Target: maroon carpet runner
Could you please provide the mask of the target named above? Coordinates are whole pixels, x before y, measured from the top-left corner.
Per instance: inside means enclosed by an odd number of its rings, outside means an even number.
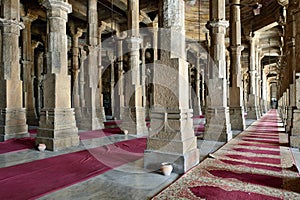
[[[35,148],[35,140],[33,137],[28,138],[12,139],[8,140],[4,142],[0,142],[0,154],[8,153],[26,150]],[[122,130],[119,128],[106,128],[104,129],[81,132],[79,133],[80,139],[81,140],[86,140],[90,139],[99,138],[110,136],[116,134],[123,134]],[[38,133],[36,129],[32,129],[28,131],[31,135],[32,136],[36,137],[34,136]]]
[[[11,152],[15,152],[29,149],[33,149],[35,145],[35,139],[33,138],[31,138],[27,137],[29,138],[12,139],[2,142],[0,142],[0,154],[8,153]]]
[[[153,200],[162,199],[196,199],[217,200],[221,199],[236,200],[257,200],[300,199],[300,178],[297,171],[293,166],[294,162],[289,148],[285,146],[288,140],[287,135],[278,131],[279,125],[279,119],[275,110],[272,110],[259,120],[250,126],[249,128],[225,145],[211,156],[189,171],[180,178],[174,183],[154,197]]]
[[[20,200],[37,198],[46,194],[62,188],[79,182],[98,175],[129,162],[137,160],[143,157],[146,146],[146,138],[138,138],[100,147],[53,157],[13,166],[0,169],[0,199],[9,199]]]

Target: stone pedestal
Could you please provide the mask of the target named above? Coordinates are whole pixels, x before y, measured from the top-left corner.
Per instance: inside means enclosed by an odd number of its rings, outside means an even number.
[[[127,130],[128,132],[128,134],[141,135],[148,135],[148,129],[146,125],[145,117],[146,109],[143,107],[123,107],[121,114],[122,124],[120,125],[122,130]]]
[[[298,73],[297,72],[296,76],[294,93],[296,101],[295,102],[296,107],[294,108],[292,116],[292,125],[290,139],[290,143],[291,147],[300,148],[300,108],[300,100],[299,102],[300,94],[300,74]]]
[[[28,129],[26,122],[26,114],[25,110],[22,105],[23,100],[22,93],[22,83],[20,79],[19,49],[19,43],[20,29],[24,28],[20,22],[19,15],[19,0],[12,0],[8,2],[6,1],[0,1],[1,13],[0,23],[1,31],[1,50],[0,83],[0,141],[7,140],[13,138],[17,138],[29,136]]]
[[[171,0],[160,1],[159,8],[160,27],[167,28],[160,34],[161,43],[160,59],[154,63],[153,70],[153,107],[150,111],[150,134],[147,141],[147,149],[145,150],[144,161],[145,168],[153,170],[159,169],[162,162],[173,162],[174,172],[182,174],[199,163],[199,152],[193,128],[192,111],[189,107],[188,63],[185,60],[184,16],[184,0],[175,1]]]
[[[246,128],[245,122],[244,107],[240,106],[239,107],[235,107],[231,106],[229,109],[230,117],[230,122],[232,131],[233,130],[245,130]]]
[[[193,133],[192,120],[191,118],[192,114],[192,110],[166,110],[162,108],[155,108],[150,111],[151,125],[151,129],[149,137],[147,141],[147,149],[145,150],[144,161],[144,165],[147,169],[154,170],[159,169],[162,162],[171,162],[173,165],[175,173],[180,173],[180,174],[185,172],[194,166],[199,163],[199,150],[195,147],[197,147],[197,140]]]
[[[291,130],[290,142],[290,146],[296,148],[300,148],[300,111],[299,109],[295,109],[293,112],[293,126]]]
[[[38,133],[36,139],[36,144],[45,143],[48,150],[57,151],[69,147],[78,145],[79,141],[78,130],[76,126],[74,111],[71,107],[71,79],[68,74],[67,55],[67,41],[66,30],[67,14],[71,12],[71,5],[61,0],[44,0],[43,3],[47,10],[48,36],[47,55],[46,53],[47,61],[47,73],[44,82],[44,86],[45,90],[44,95],[44,107],[41,111],[40,120],[40,125],[38,129]],[[61,25],[57,29],[57,24]]]
[[[232,139],[231,123],[229,123],[229,111],[228,107],[208,107],[206,110],[206,120],[204,136],[204,140],[218,141],[222,142],[226,142]]]
[[[254,119],[256,120],[260,118],[259,115],[259,109],[257,105],[256,100],[257,97],[253,94],[249,94],[248,100],[247,111],[247,119]]]

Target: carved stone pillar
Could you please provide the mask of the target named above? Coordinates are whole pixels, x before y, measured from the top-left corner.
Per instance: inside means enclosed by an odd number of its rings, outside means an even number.
[[[104,23],[100,23],[102,24],[98,27],[98,66],[98,85],[96,99],[96,111],[97,115],[101,122],[105,122],[106,121],[105,110],[103,104],[103,97],[102,90],[103,92],[102,79],[102,54],[101,49],[102,51],[102,45],[101,36],[102,32],[106,29],[106,25]]]
[[[290,96],[290,100],[287,113],[287,122],[286,131],[291,135],[292,128],[293,124],[293,115],[294,109],[298,109],[296,107],[296,91],[295,76],[297,63],[296,54],[296,43],[295,39],[296,33],[296,19],[293,6],[291,3],[287,11],[287,18],[285,28],[286,28],[285,33],[285,43],[286,41],[285,50],[285,56],[287,64],[285,67],[288,67],[289,71],[288,78],[289,82]]]
[[[256,99],[257,105],[257,111],[259,118],[262,116],[261,107],[261,51],[262,51],[261,47],[257,44],[255,53],[256,57],[255,55],[256,60],[255,61],[256,71],[256,75],[255,79],[256,83],[256,95],[257,101]]]
[[[231,0],[230,3],[232,4],[230,8],[230,44],[231,42],[230,51],[230,75],[231,77],[229,91],[229,101],[230,121],[232,129],[237,130],[243,130],[246,128],[245,125],[244,108],[243,103],[243,88],[241,74],[241,52],[244,48],[241,44],[241,30],[240,11],[240,7],[236,4],[240,4],[240,0]]]
[[[196,63],[196,101],[197,111],[198,111],[196,114],[194,110],[194,115],[202,115],[201,100],[201,91],[202,87],[201,82],[201,77],[200,60],[200,54],[197,54]]]
[[[33,82],[34,70],[33,61],[34,57],[32,53],[33,53],[31,42],[31,23],[38,18],[37,17],[29,13],[25,16],[21,18],[25,26],[24,30],[22,32],[22,64],[23,72],[24,98],[26,111],[27,123],[29,125],[38,125],[38,121],[37,116],[35,112],[34,105],[33,86]]]
[[[79,119],[81,115],[80,101],[79,84],[79,75],[78,77],[79,71],[79,66],[80,68],[79,59],[79,53],[78,39],[82,36],[83,32],[83,30],[79,28],[76,28],[74,24],[72,24],[70,28],[71,30],[72,44],[71,49],[72,47],[72,79],[71,77],[72,83],[71,87],[72,89],[72,93],[73,107],[75,108],[75,112],[76,120],[80,120]]]
[[[159,15],[160,27],[164,28],[160,36],[161,60],[155,61],[153,69],[153,82],[154,86],[153,90],[154,106],[150,111],[151,125],[151,132],[147,141],[147,149],[145,150],[144,165],[147,169],[158,170],[161,162],[169,162],[173,163],[175,173],[184,173],[199,162],[199,152],[197,148],[196,138],[194,134],[192,123],[192,111],[189,107],[188,93],[189,89],[188,76],[188,64],[185,60],[185,53],[184,4],[183,0],[174,1],[172,0],[161,0],[159,4]]]
[[[267,75],[266,68],[264,68],[264,70],[262,72],[262,104],[261,102],[263,113],[267,113],[268,109],[267,104],[268,106],[267,95]]]
[[[211,41],[211,51],[212,62],[209,67],[208,90],[206,114],[206,122],[204,136],[204,140],[209,140],[227,142],[232,138],[232,134],[229,113],[229,109],[227,106],[227,96],[226,61],[225,54],[226,56],[225,41],[226,28],[229,26],[228,21],[225,21],[225,0],[218,1],[210,0],[210,6],[211,12],[210,20],[206,26],[210,29]]]
[[[117,60],[118,74],[118,78],[117,91],[114,92],[118,95],[115,95],[115,117],[119,119],[123,118],[122,117],[122,112],[121,112],[124,107],[124,79],[123,75],[124,71],[123,66],[123,40],[122,38],[118,38],[117,45]]]
[[[20,30],[25,27],[20,22],[19,14],[20,10],[19,11],[20,4],[18,0],[12,0],[8,2],[6,1],[0,1],[1,13],[0,23],[1,33],[1,42],[0,51],[1,55],[0,86],[0,91],[1,95],[0,100],[0,141],[4,141],[12,138],[16,138],[25,137],[29,136],[28,131],[28,127],[26,123],[26,114],[25,109],[22,104],[23,97],[22,96],[22,82],[20,79],[19,50],[19,42]]]
[[[43,81],[44,77],[43,73],[44,65],[43,60],[44,62],[44,52],[42,51],[37,51],[35,54],[34,62],[36,67],[35,76],[36,77],[35,82],[36,80],[35,89],[36,93],[35,94],[35,109],[39,120],[40,115],[40,112],[43,106]]]
[[[152,34],[152,46],[151,44],[153,51],[153,59],[154,61],[158,59],[158,24],[157,22],[153,22],[147,26],[151,27],[150,28],[150,30]]]
[[[66,23],[68,19],[68,13],[70,13],[72,9],[71,5],[62,0],[44,0],[43,5],[47,11],[47,28],[48,32],[47,34],[48,38],[47,51],[47,73],[44,82],[44,107],[41,112],[40,120],[36,142],[37,143],[46,143],[47,149],[53,151],[62,149],[73,146],[77,146],[79,142],[78,130],[76,124],[74,110],[71,106],[71,80],[68,74],[67,46]]]
[[[98,43],[98,25],[97,4],[97,0],[88,0],[88,30],[87,45],[85,50],[87,51],[87,62],[82,66],[82,70],[84,70],[84,77],[85,83],[84,87],[85,107],[82,107],[81,119],[80,119],[78,124],[78,128],[84,130],[95,130],[100,129],[104,127],[103,123],[96,112],[99,102],[97,102],[97,95],[99,74],[98,67],[98,51],[97,47]]]
[[[111,110],[112,114],[111,112],[112,117],[115,117],[115,64],[114,60],[115,62],[114,52],[108,52],[108,56],[110,63],[110,89],[111,99],[110,97],[111,103]]]
[[[125,105],[123,113],[123,119],[122,128],[128,130],[128,134],[135,134],[142,135],[148,133],[148,129],[146,125],[145,119],[146,115],[145,107],[143,107],[143,87],[141,73],[140,59],[140,55],[139,51],[141,42],[139,31],[139,2],[134,0],[128,0],[128,27],[130,30],[129,37],[126,39],[129,55],[131,73],[131,77],[126,78],[125,88],[126,86],[125,101]]]
[[[249,38],[250,46],[250,68],[249,72],[250,80],[250,88],[247,105],[247,119],[258,119],[260,118],[259,113],[259,109],[257,103],[257,97],[256,90],[257,92],[256,85],[256,76],[257,72],[255,62],[256,64],[255,54],[256,56],[256,51],[255,46],[256,48],[255,39],[252,37]]]

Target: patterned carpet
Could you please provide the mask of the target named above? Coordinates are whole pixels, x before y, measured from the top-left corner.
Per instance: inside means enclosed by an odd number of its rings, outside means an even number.
[[[288,136],[284,133],[279,131],[280,125],[278,116],[275,110],[271,110],[259,120],[254,123],[246,130],[233,139],[216,152],[185,174],[174,183],[161,192],[153,198],[154,200],[161,199],[204,199],[211,200],[218,199],[235,200],[233,199],[244,200],[293,199],[300,199],[300,178],[292,157],[288,144]]]

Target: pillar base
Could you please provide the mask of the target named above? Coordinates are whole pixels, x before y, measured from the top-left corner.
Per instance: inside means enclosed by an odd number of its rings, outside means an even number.
[[[24,108],[16,109],[9,108],[5,108],[0,110],[0,141],[3,141],[14,138],[18,138],[29,137],[30,134],[28,132],[28,127],[26,123],[26,112]]]
[[[33,126],[38,126],[39,124],[38,117],[37,119],[34,111],[33,109],[28,110],[28,108],[26,112],[27,124]]]
[[[227,142],[232,139],[232,134],[230,120],[229,115],[229,111],[228,107],[208,107],[206,111],[206,122],[204,136],[204,140],[216,141],[223,142]]]
[[[249,97],[247,108],[247,119],[254,119],[256,120],[260,118],[260,114],[259,107],[258,107],[255,99],[256,97],[252,94],[250,94]]]
[[[290,145],[291,147],[300,148],[300,110],[298,109],[294,109],[293,112],[293,127],[291,128]]]
[[[96,111],[94,110],[93,112],[92,108],[81,108],[81,116],[80,118],[76,118],[76,123],[78,119],[78,121],[77,125],[80,130],[96,130],[104,128],[103,120],[102,122],[96,115]]]
[[[182,174],[186,172],[193,167],[199,163],[199,151],[198,149],[194,149],[184,154],[178,154],[166,152],[162,152],[154,150],[145,150],[144,157],[144,166],[146,169],[155,171],[160,169],[161,163],[165,162],[169,162],[172,163],[173,167],[173,172],[180,174]]]
[[[241,107],[230,107],[229,109],[230,117],[231,129],[234,130],[245,130],[246,128],[244,112],[244,108],[240,106]]]
[[[192,110],[166,110],[162,108],[155,108],[150,111],[151,125],[151,132],[148,138],[147,143],[147,150],[145,150],[144,164],[145,168],[152,170],[157,170],[162,162],[169,162],[173,163],[174,172],[179,173],[184,173],[192,167],[199,163],[199,151],[197,148],[197,139],[194,134],[192,123]]]
[[[105,122],[106,122],[105,108],[103,107],[96,107],[96,114],[98,118],[99,118],[102,123]]]
[[[293,113],[293,109],[295,109],[294,107],[290,106],[288,106],[287,109],[287,114],[286,125],[285,130],[286,128],[286,132],[290,133],[292,127]]]
[[[40,126],[38,129],[38,133],[36,139],[36,144],[42,143],[46,144],[47,150],[55,151],[64,149],[70,147],[79,145],[79,140],[78,131],[75,120],[74,111],[72,108],[57,108],[53,109],[42,109],[41,114]]]
[[[121,128],[123,131],[126,130],[128,131],[128,134],[139,135],[148,135],[149,132],[147,127],[146,124],[145,118],[146,116],[146,109],[143,107],[125,107],[121,110],[123,110],[122,115],[120,116],[122,116],[121,120],[122,120]]]

